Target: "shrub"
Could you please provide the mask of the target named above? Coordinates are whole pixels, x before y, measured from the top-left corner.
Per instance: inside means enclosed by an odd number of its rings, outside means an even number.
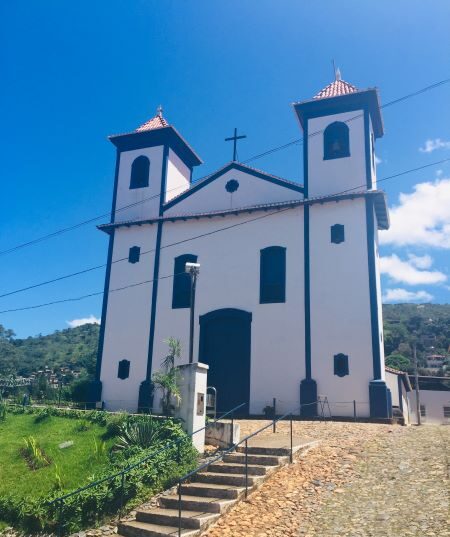
[[[161,442],[162,436],[162,427],[157,425],[157,422],[152,419],[152,417],[147,417],[135,422],[127,422],[120,427],[118,440],[114,447],[115,450],[126,449],[135,446],[144,449],[157,446]]]
[[[37,499],[18,497],[12,493],[6,496],[0,497],[0,519],[29,535],[35,533],[56,533],[59,518],[63,523],[62,532],[68,534],[96,525],[119,511],[121,499],[121,474],[66,499],[60,513],[57,502],[51,505],[51,501],[70,491],[62,490],[63,481],[58,469],[55,469],[55,490],[47,496]],[[111,458],[111,465],[91,478],[90,483],[103,479],[132,467],[125,475],[124,484],[124,504],[129,508],[136,506],[150,496],[175,484],[179,478],[195,468],[197,464],[198,454],[193,446],[190,438],[182,430],[180,425],[171,420],[158,421],[154,420],[163,443],[158,447],[144,450],[135,447],[114,454]],[[130,415],[128,419],[142,421],[142,417]],[[85,417],[89,413],[79,412]],[[168,448],[161,451],[164,446]]]
[[[33,469],[38,469],[49,465],[50,461],[37,441],[35,437],[31,436],[24,438],[25,447],[21,449],[21,453],[27,461],[29,465]]]

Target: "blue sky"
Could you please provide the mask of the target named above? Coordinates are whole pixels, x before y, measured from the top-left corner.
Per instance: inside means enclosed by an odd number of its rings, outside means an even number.
[[[154,114],[160,102],[168,118],[203,158],[205,164],[196,170],[197,177],[210,173],[230,159],[231,146],[222,141],[236,126],[249,137],[239,147],[239,158],[244,159],[302,136],[289,103],[309,98],[332,80],[331,58],[340,66],[343,78],[359,87],[378,86],[384,103],[450,76],[449,1],[425,2],[410,0],[367,2],[342,0],[313,2],[252,0],[204,1],[115,0],[66,2],[43,0],[39,2],[17,0],[0,4],[0,53],[2,77],[0,100],[2,122],[0,251],[110,210],[115,153],[105,136],[134,129]],[[407,300],[449,302],[450,198],[450,166],[446,164],[383,183],[396,224],[382,245],[383,289],[386,299],[398,303]],[[450,156],[450,84],[384,110],[385,136],[377,145],[379,178]],[[107,261],[107,238],[92,224],[56,238],[1,257],[1,293]],[[24,337],[67,327],[67,321],[101,315],[101,296],[83,301],[28,311],[0,315],[0,322]],[[28,292],[0,299],[0,310],[95,292],[103,289],[104,270],[100,270]],[[287,178],[302,181],[301,146],[295,146],[256,161],[252,165]]]

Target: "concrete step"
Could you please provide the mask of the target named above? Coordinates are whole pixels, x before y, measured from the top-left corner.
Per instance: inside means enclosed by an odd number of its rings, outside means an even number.
[[[118,524],[118,537],[178,537],[178,527],[146,523],[133,520],[134,521],[123,522]],[[182,537],[195,537],[199,536],[202,530],[198,529],[194,529],[182,528],[181,533]]]
[[[223,513],[230,507],[236,503],[237,499],[226,499],[218,497],[207,497],[203,496],[182,494],[181,501],[181,508],[187,510],[214,513]],[[178,493],[173,495],[163,496],[159,498],[159,505],[164,508],[174,509],[178,509],[179,499]]]
[[[245,474],[246,470],[245,464],[241,464],[221,462],[211,464],[208,468],[208,471],[215,473],[238,474]],[[248,475],[258,475],[262,476],[266,474],[268,470],[266,466],[253,465],[247,464]]]
[[[283,456],[290,456],[290,449],[283,447],[270,447],[252,446],[248,446],[248,454],[257,455]],[[245,446],[238,446],[235,450],[239,453],[245,453]]]
[[[244,491],[244,487],[237,487],[223,484],[209,483],[196,482],[192,483],[184,484],[181,486],[182,494],[189,495],[206,497],[207,498],[236,499],[240,497]]]
[[[144,510],[138,510],[136,513],[136,521],[169,526],[174,526],[178,529],[179,521],[179,513],[178,509],[157,508],[146,511]],[[182,510],[181,515],[181,526],[184,528],[195,529],[199,529],[216,520],[220,515],[219,513],[203,512],[186,510]]]
[[[199,473],[195,474],[192,478],[193,481],[199,483],[215,484],[230,485],[239,487],[245,487],[246,481],[245,475],[241,474],[228,474],[220,473],[206,472],[204,473]],[[263,476],[248,476],[248,486],[250,487],[254,485],[257,481],[263,479]]]
[[[277,466],[282,464],[286,464],[289,460],[289,456],[283,456],[283,457],[271,455],[260,455],[248,454],[248,463],[251,464],[267,466]],[[230,453],[223,456],[223,461],[229,463],[245,464],[245,453]]]

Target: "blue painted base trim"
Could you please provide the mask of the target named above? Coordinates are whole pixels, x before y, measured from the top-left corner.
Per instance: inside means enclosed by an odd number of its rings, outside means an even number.
[[[148,413],[152,407],[153,404],[154,386],[151,380],[146,380],[141,383],[139,389],[138,412],[143,412]]]
[[[88,388],[88,397],[87,401],[95,406],[94,403],[100,401],[101,401],[102,387],[102,382],[99,380],[95,380],[90,383],[90,384]]]
[[[369,387],[370,416],[372,418],[392,418],[392,398],[391,393],[385,382],[381,380],[375,380],[370,382]]]
[[[315,380],[311,379],[302,379],[300,386],[300,404],[302,405],[300,411],[301,416],[306,417],[317,417],[317,384]]]

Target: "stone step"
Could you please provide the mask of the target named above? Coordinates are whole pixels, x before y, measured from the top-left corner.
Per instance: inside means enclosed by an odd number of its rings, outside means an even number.
[[[218,497],[207,497],[203,496],[182,494],[181,501],[181,508],[187,510],[214,513],[222,513],[231,506],[236,503],[237,499],[226,499]],[[163,496],[159,498],[159,505],[164,508],[174,509],[178,509],[179,501],[178,493],[173,495]]]
[[[118,537],[178,537],[178,527],[146,523],[133,520],[134,521],[123,522],[118,524]],[[200,529],[196,529],[182,528],[181,533],[182,537],[196,537],[200,535],[201,531]]]
[[[214,463],[208,466],[208,472],[218,473],[237,474],[245,474],[246,471],[245,460],[243,464],[223,462]],[[266,475],[267,471],[268,471],[266,466],[255,465],[247,464],[248,475],[259,475],[261,476]]]
[[[241,474],[229,474],[209,472],[203,473],[198,473],[193,476],[192,479],[194,482],[211,484],[217,484],[230,485],[240,487],[245,487],[246,481],[245,475]],[[248,476],[248,486],[250,487],[254,485],[258,480],[263,479],[263,476]]]
[[[290,449],[283,447],[268,447],[252,446],[248,446],[248,454],[257,455],[283,456],[290,456]],[[237,453],[245,453],[245,446],[241,445],[236,448]]]
[[[150,510],[138,510],[136,513],[136,521],[169,526],[174,526],[178,528],[179,522],[179,513],[178,509],[159,508],[155,508]],[[203,512],[186,510],[182,510],[181,515],[181,526],[184,528],[195,529],[199,529],[219,518],[220,513]]]
[[[237,499],[241,496],[245,488],[226,485],[222,484],[194,482],[194,483],[189,483],[181,485],[182,494],[206,497],[208,498]]]
[[[282,464],[286,464],[289,460],[289,457],[287,456],[261,455],[248,454],[248,463],[251,464],[267,466],[277,466]],[[243,464],[245,464],[245,453],[229,453],[223,456],[223,461],[225,462]]]

